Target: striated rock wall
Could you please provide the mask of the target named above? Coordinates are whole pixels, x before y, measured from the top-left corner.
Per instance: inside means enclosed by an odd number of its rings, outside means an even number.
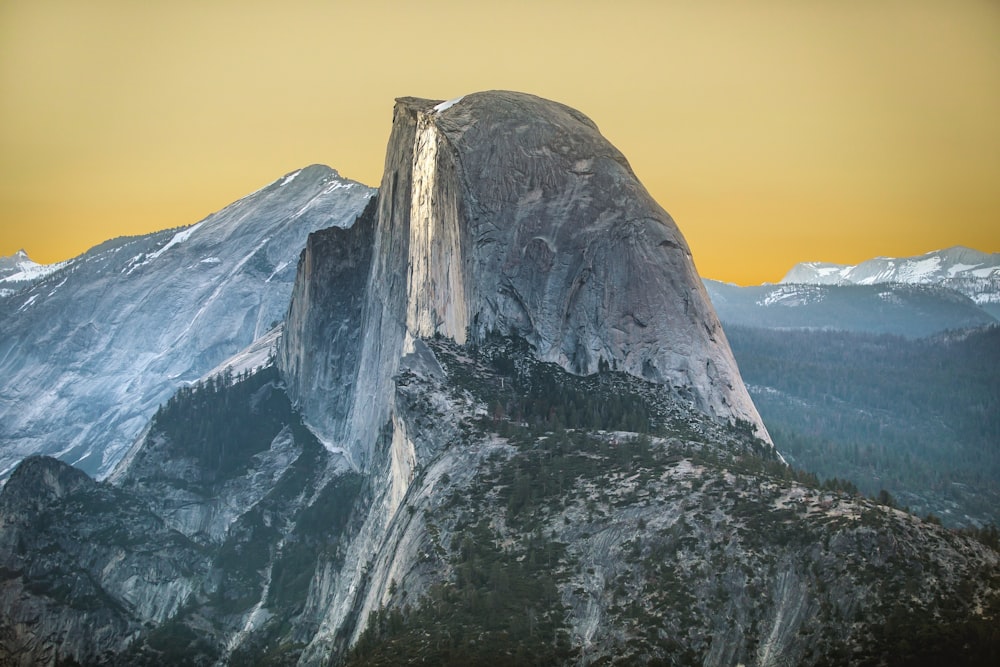
[[[769,438],[741,380],[724,335],[696,271],[687,245],[671,217],[647,193],[624,158],[583,114],[563,105],[520,93],[495,91],[467,96],[432,117],[442,136],[437,149],[439,156],[450,155],[462,190],[459,216],[468,236],[466,263],[472,289],[467,289],[468,317],[478,338],[493,330],[525,336],[541,357],[579,375],[597,372],[602,362],[645,379],[690,390],[697,408],[723,421],[742,419],[755,424],[764,440]]]
[[[364,229],[329,235],[330,243],[312,241],[303,258],[279,362],[294,397],[329,446],[343,448],[360,469],[370,467],[376,434],[392,419],[392,383],[401,355],[413,349],[413,339],[442,335],[464,343],[468,334],[480,342],[491,333],[520,335],[532,345],[538,357],[578,374],[591,374],[606,366],[671,387],[689,397],[698,409],[723,422],[749,421],[766,442],[770,438],[743,384],[723,332],[694,267],[688,247],[672,219],[644,190],[624,158],[583,114],[563,105],[520,93],[494,91],[474,94],[449,103],[413,98],[397,99],[375,219],[364,216]],[[368,266],[363,287],[359,274]],[[370,254],[360,245],[371,242]]]
[[[289,395],[306,416],[307,422],[331,447],[345,439],[348,416],[357,395],[362,351],[367,338],[362,327],[364,311],[369,294],[367,286],[373,258],[377,198],[372,198],[364,211],[353,225],[345,229],[329,228],[311,234],[299,260],[298,277],[293,291],[285,329],[278,348],[277,362],[283,373]]]

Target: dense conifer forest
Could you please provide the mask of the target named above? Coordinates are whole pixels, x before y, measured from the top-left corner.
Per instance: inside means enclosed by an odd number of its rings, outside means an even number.
[[[945,334],[915,341],[896,336],[827,331],[772,330],[728,325],[725,329],[743,376],[779,450],[796,466],[826,478],[848,479],[869,496],[885,491],[898,503],[922,515],[933,513],[952,526],[1000,522],[1000,331],[1000,327]]]

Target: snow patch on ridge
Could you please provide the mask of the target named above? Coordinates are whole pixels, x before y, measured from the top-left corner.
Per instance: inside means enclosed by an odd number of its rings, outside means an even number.
[[[147,254],[141,254],[135,257],[120,271],[126,275],[130,275],[138,269],[148,264],[162,255],[171,248],[188,240],[197,229],[201,227],[204,221],[202,221],[188,227],[175,234],[167,243],[155,252]]]
[[[439,113],[443,112],[447,110],[456,104],[462,101],[464,96],[459,97],[441,103],[433,107],[434,112]]]
[[[199,222],[175,234],[163,247],[147,256],[146,262],[152,261],[160,256],[169,249],[188,240],[191,236],[203,223]]]
[[[40,280],[44,278],[67,265],[71,260],[46,265],[36,263],[27,258],[25,261],[18,263],[18,271],[0,279],[0,283],[9,283],[32,282]]]
[[[931,279],[932,274],[937,271],[941,264],[941,258],[937,256],[933,256],[907,264],[899,271],[899,276],[903,282],[925,282]]]
[[[976,269],[970,272],[975,276],[981,278],[987,278],[995,274],[1000,274],[1000,269],[993,267],[988,267],[986,268]]]
[[[959,273],[967,272],[972,269],[981,266],[981,264],[964,264],[958,263],[948,268],[947,270],[949,277],[955,277]]]
[[[296,171],[291,173],[284,177],[279,186],[280,187],[289,184],[301,173],[301,169]]]
[[[33,304],[37,299],[39,295],[38,294],[34,294],[21,305],[17,312],[21,312]]]
[[[269,283],[273,278],[287,268],[290,263],[286,261],[280,263],[269,276],[265,281],[265,283]]]

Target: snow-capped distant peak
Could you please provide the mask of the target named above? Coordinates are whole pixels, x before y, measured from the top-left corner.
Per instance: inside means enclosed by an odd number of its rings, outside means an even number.
[[[820,262],[806,262],[798,264],[790,270],[782,280],[780,284],[841,284],[872,285],[892,283],[940,285],[954,289],[970,297],[977,303],[1000,303],[1000,253],[989,254],[961,246],[955,246],[918,256],[903,258],[878,257],[853,265],[840,265]]]
[[[22,248],[13,255],[6,257],[0,257],[0,283],[32,283],[45,277],[65,266],[67,262],[62,262],[51,264],[40,264],[31,260]]]
[[[903,258],[877,257],[853,266],[819,262],[807,262],[796,264],[780,282],[823,284],[831,282],[835,278],[846,283],[857,284],[876,284],[895,282],[916,284],[925,283],[938,283],[941,279],[983,274],[982,268],[1000,269],[1000,253],[988,254],[960,246],[934,251],[918,256]]]

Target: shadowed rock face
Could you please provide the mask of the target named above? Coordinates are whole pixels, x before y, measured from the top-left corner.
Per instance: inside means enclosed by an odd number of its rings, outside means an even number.
[[[288,393],[303,412],[311,417],[311,425],[329,441],[341,435],[356,391],[363,341],[362,318],[368,292],[366,288],[371,267],[377,198],[373,198],[352,226],[347,228],[332,227],[311,234],[299,260],[298,275],[293,292],[285,329],[278,350],[278,363],[288,381]]]
[[[144,628],[144,623],[161,623],[173,615],[195,588],[195,576],[207,570],[208,558],[195,545],[168,527],[133,495],[94,481],[82,472],[50,457],[29,457],[20,464],[0,494],[0,665],[105,663]]]
[[[352,400],[331,412],[305,409],[306,417],[331,442],[344,445],[357,461],[367,460],[373,435],[391,417],[391,379],[414,339],[441,334],[462,343],[482,339],[491,332],[523,336],[539,356],[577,374],[593,374],[604,364],[688,394],[698,409],[721,421],[748,420],[766,441],[770,438],[743,384],[723,332],[694,267],[688,246],[670,216],[650,197],[623,157],[583,114],[563,105],[521,93],[494,91],[470,95],[448,104],[414,98],[397,99],[380,193],[360,332],[363,336]],[[296,322],[317,324],[320,317],[306,314],[308,310],[326,310],[344,300],[335,293],[325,303],[317,294],[306,307],[298,300],[285,340],[282,365],[294,395],[305,394],[313,381],[299,376],[292,364]],[[308,273],[316,259],[301,262],[299,284],[324,279]],[[351,232],[352,239],[367,232]]]

